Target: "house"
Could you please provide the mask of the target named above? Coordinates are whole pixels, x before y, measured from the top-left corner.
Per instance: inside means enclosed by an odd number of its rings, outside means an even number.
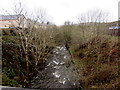
[[[17,33],[18,35],[18,30],[15,28],[19,28],[17,27],[22,28],[27,28],[27,21],[25,17],[23,16],[25,15],[0,15],[0,30],[1,30],[4,32],[1,34],[6,35],[11,35],[12,33],[16,35]]]
[[[24,16],[25,15],[0,15],[0,27],[1,29],[5,28],[9,28],[20,27],[26,27],[26,23],[25,25],[26,21],[26,20]]]
[[[115,21],[117,22],[113,22],[109,24],[109,26],[108,31],[110,35],[116,35],[120,36],[120,21]]]
[[[109,27],[109,30],[116,30],[120,29],[120,26],[113,26]]]
[[[7,32],[7,36],[9,33],[9,36],[12,32],[16,34],[19,32],[18,29],[15,28],[26,28],[26,29],[31,27],[38,28],[45,28],[49,27],[50,29],[51,24],[50,23],[48,24],[49,23],[46,24],[37,22],[37,21],[32,20],[28,18],[24,18],[26,17],[23,15],[19,15],[21,14],[17,15],[0,15],[0,28],[3,32],[3,35],[6,35]]]

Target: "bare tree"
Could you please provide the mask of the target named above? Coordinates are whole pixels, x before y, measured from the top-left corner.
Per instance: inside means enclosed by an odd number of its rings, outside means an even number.
[[[19,31],[17,33],[20,41],[19,42],[20,46],[19,44],[21,55],[22,58],[24,54],[26,62],[26,74],[23,78],[23,82],[29,75],[29,65],[30,63],[29,58],[29,54],[28,52],[30,51],[30,47],[31,47],[35,48],[32,46],[38,47],[35,45],[33,45],[33,41],[34,43],[38,43],[32,39],[37,38],[34,36],[38,36],[34,33],[34,34],[33,36],[33,31],[35,28],[35,26],[38,20],[39,18],[39,20],[42,19],[41,21],[45,20],[44,19],[36,17],[38,19],[35,21],[30,20],[32,19],[27,19],[28,16],[27,17],[28,12],[27,14],[27,10],[24,9],[24,7],[21,2],[19,2],[14,4],[14,10],[13,8],[14,13],[17,17],[16,24],[17,22],[17,27],[19,27],[15,29],[18,29],[15,31]],[[34,53],[39,51],[36,51],[32,52],[32,53],[36,54]],[[13,25],[14,25],[12,22],[10,23]],[[39,58],[37,57],[39,56],[35,57],[35,58]],[[16,27],[15,25],[14,27]],[[36,62],[37,64],[37,61]]]
[[[83,14],[82,14],[78,17],[79,27],[81,28],[83,37],[83,41],[86,41],[85,40],[85,27],[87,26],[86,21],[86,16]],[[84,43],[85,42],[83,42],[83,43]]]
[[[35,15],[34,16],[37,21],[42,24],[47,23],[49,21],[49,17],[45,9],[41,8],[33,10],[36,11],[34,13]]]
[[[25,25],[26,23],[23,22],[26,20],[25,14],[26,16],[27,12],[24,8],[21,2],[17,3],[15,3],[14,6],[14,11],[16,15],[17,17],[18,15],[18,20],[17,21],[18,25],[19,29],[18,27],[18,33],[21,46],[20,44],[20,46],[21,58],[23,54],[25,55],[26,65],[26,74],[23,78],[23,82],[26,78],[27,77],[29,76],[29,61],[28,54],[29,48],[29,44],[31,41],[32,37],[30,37],[30,35],[32,32],[32,30],[33,26],[29,27],[29,33],[26,32]],[[22,16],[24,17],[21,17]]]
[[[42,9],[38,9],[36,13],[34,14],[36,15],[30,16],[26,14],[28,14],[27,12],[22,5],[22,3],[20,2],[16,4],[15,3],[15,7],[14,11],[16,15],[24,15],[24,18],[23,19],[19,18],[17,22],[19,27],[20,27],[22,28],[18,28],[19,33],[18,31],[18,33],[20,42],[21,46],[20,44],[20,49],[21,53],[24,53],[26,62],[26,74],[24,78],[23,77],[23,82],[29,75],[29,64],[31,64],[35,67],[34,70],[37,70],[37,66],[38,66],[40,62],[47,60],[48,56],[50,52],[50,47],[53,47],[54,46],[54,42],[53,38],[50,38],[54,36],[53,31],[53,30],[46,31],[46,29],[50,29],[51,28],[45,25],[43,26],[45,27],[41,27],[42,22],[43,23],[46,23],[48,21],[48,17],[47,13],[43,10]],[[29,52],[31,52],[32,53],[34,58],[35,64],[31,63],[29,60]],[[27,17],[31,17],[29,19],[25,18]],[[24,23],[24,20],[26,20],[26,23]],[[22,54],[21,55],[22,57]]]
[[[101,29],[104,29],[102,27],[104,26],[105,28],[104,24],[105,26],[104,22],[105,23],[108,21],[109,13],[101,10],[99,9],[95,10],[91,10],[78,16],[78,18],[77,19],[80,26],[82,30],[83,34],[83,38],[85,39],[85,35],[84,37],[85,31],[88,32],[88,29],[90,33],[91,31],[95,33],[95,31],[97,36],[98,36]]]
[[[94,51],[98,54],[97,59],[97,64],[95,65],[99,65],[100,63],[100,57],[102,56],[99,55],[101,42],[98,36],[103,35],[101,34],[104,30],[105,31],[106,28],[105,27],[106,24],[104,24],[108,21],[109,13],[101,10],[99,9],[97,10],[89,11],[85,13],[80,15],[81,16],[78,16],[77,20],[78,20],[80,28],[82,29],[83,39],[85,42],[87,38],[88,40],[88,33],[90,35],[89,39],[89,41],[91,36],[91,38],[95,37],[95,41],[93,41],[97,44],[95,44],[96,50]],[[92,34],[93,33],[95,34]]]

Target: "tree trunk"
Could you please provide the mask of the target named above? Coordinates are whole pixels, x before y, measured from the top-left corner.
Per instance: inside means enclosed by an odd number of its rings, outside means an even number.
[[[28,55],[27,54],[25,55],[26,59],[26,76],[30,75],[29,74],[29,68],[28,59]]]

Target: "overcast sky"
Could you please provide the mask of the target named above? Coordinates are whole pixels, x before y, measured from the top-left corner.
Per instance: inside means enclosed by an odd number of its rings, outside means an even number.
[[[83,13],[89,10],[101,9],[105,11],[108,11],[109,12],[111,17],[111,21],[114,21],[118,19],[118,4],[119,0],[0,0],[0,9],[2,9],[2,8],[10,12],[12,12],[13,3],[19,1],[21,1],[24,5],[28,9],[31,11],[32,11],[36,8],[44,8],[48,14],[48,15],[52,17],[52,22],[53,22],[58,25],[60,25],[64,23],[64,21],[68,21],[67,20],[75,22],[77,21],[76,18],[79,14]]]

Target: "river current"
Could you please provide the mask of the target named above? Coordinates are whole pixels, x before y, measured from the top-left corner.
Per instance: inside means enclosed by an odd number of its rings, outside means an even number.
[[[46,63],[47,63],[44,69],[44,70],[38,72],[38,74],[34,77],[32,81],[32,85],[31,88],[38,88],[36,89],[43,88],[76,88],[77,84],[78,86],[77,75],[75,73],[74,68],[70,54],[66,48],[65,45],[62,45],[58,46],[54,49],[53,54]]]

